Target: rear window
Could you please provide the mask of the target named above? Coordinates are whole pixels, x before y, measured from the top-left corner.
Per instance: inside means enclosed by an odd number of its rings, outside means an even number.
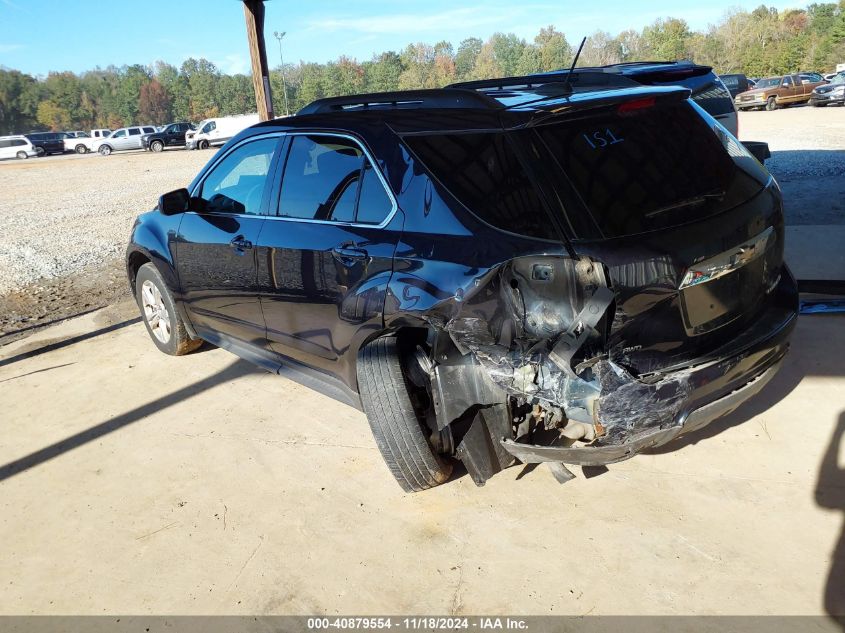
[[[684,104],[672,107],[650,107],[618,114],[614,111],[603,115],[538,127],[537,133],[568,179],[577,196],[606,236],[630,235],[696,220],[721,210],[731,188],[737,168],[717,136],[692,108]]]

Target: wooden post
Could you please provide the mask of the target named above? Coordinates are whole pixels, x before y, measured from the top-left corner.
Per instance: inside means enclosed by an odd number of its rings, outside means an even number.
[[[263,122],[275,118],[273,108],[264,37],[264,13],[265,9],[263,0],[243,0],[243,4],[252,69],[252,77],[259,117]]]

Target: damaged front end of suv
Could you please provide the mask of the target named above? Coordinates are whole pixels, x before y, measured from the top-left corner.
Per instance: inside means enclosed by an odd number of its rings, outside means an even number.
[[[483,222],[462,221],[462,231],[475,237],[434,240],[409,217],[386,301],[385,320],[392,328],[417,327],[418,336],[405,346],[404,363],[409,384],[420,392],[419,417],[438,453],[459,457],[477,485],[513,463],[549,463],[559,482],[573,477],[563,464],[595,466],[627,459],[731,412],[771,380],[786,353],[798,306],[795,283],[783,262],[782,202],[775,181],[717,124],[688,104],[626,109],[624,103],[587,116],[555,118],[547,129],[523,125],[479,139],[479,135],[450,131],[405,136],[406,144],[427,170],[417,175],[428,182],[406,187],[423,189],[426,209],[453,207],[456,199]],[[549,216],[544,228],[525,229],[528,208],[542,204]],[[685,127],[698,146],[664,136],[674,124]],[[500,244],[482,223],[518,234]],[[592,223],[573,218],[575,208],[596,221]],[[602,153],[601,142],[621,151]],[[648,151],[633,144],[652,140]],[[540,193],[526,203],[527,189]],[[697,167],[704,175],[686,174]]]

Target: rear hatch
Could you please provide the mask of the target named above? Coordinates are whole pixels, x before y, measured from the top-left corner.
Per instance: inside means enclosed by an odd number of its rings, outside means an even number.
[[[547,187],[561,193],[565,214],[589,217],[595,225],[575,238],[575,249],[604,263],[618,300],[608,339],[612,358],[638,372],[658,371],[697,359],[718,348],[751,323],[775,285],[782,266],[783,226],[780,196],[767,171],[723,128],[689,101],[656,96],[641,97],[582,116],[551,118],[534,125],[522,141],[535,145],[540,156],[550,157],[539,172]]]
[[[664,89],[607,92],[591,102],[588,95],[580,95],[576,105],[571,98],[547,100],[526,119],[511,111],[502,116],[510,146],[532,176],[550,217],[548,238],[565,233],[575,251],[602,263],[616,298],[607,332],[609,357],[637,373],[650,373],[699,361],[728,343],[759,316],[777,282],[782,268],[783,225],[780,193],[767,171],[715,120],[686,98],[689,92]],[[426,156],[428,143],[416,138],[411,146],[448,188],[453,179],[448,166]]]

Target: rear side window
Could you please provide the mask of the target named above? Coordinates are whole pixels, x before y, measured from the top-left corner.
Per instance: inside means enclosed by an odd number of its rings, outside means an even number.
[[[29,143],[26,140],[22,139],[12,139],[10,143],[12,147],[13,146],[25,146]]]
[[[142,131],[138,128],[129,128],[128,132],[130,136],[135,135],[140,135]]]
[[[385,220],[392,210],[393,203],[374,168],[358,144],[346,138],[323,135],[294,135],[291,140],[282,183],[279,205],[279,215],[284,217],[313,220],[378,224]]]
[[[537,191],[518,159],[508,139],[501,133],[472,133],[468,134],[442,134],[404,137],[404,141],[440,182],[465,206],[477,216],[492,226],[510,232],[542,239],[551,239],[554,233]]]

